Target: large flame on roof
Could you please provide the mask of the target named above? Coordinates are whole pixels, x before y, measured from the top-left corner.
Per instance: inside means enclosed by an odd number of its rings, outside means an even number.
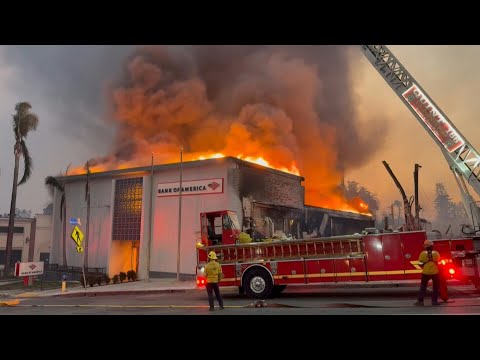
[[[189,161],[229,156],[304,177],[305,201],[308,205],[369,214],[368,208],[363,201],[347,201],[339,187],[343,176],[342,169],[353,164],[359,164],[372,154],[373,144],[378,137],[366,137],[363,141],[356,132],[355,115],[351,103],[346,54],[341,48],[271,46],[209,47],[190,47],[187,53],[162,47],[146,47],[139,50],[127,61],[122,82],[113,87],[111,95],[112,115],[118,130],[110,156],[89,160],[92,173],[108,170],[149,166],[153,152],[155,165],[180,162],[180,145],[184,148],[183,161]],[[73,170],[69,174],[83,174],[83,166]],[[371,127],[379,130],[378,123]]]

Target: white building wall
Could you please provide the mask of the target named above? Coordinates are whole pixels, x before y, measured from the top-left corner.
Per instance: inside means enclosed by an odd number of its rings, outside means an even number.
[[[90,193],[91,197],[90,210],[89,243],[88,267],[103,267],[108,268],[108,259],[111,241],[111,233],[112,189],[113,182],[111,178],[98,179],[92,178],[90,181]],[[84,240],[82,244],[85,248],[85,241],[87,236],[86,227],[86,222],[87,208],[85,200],[85,180],[65,184],[66,186],[66,213],[67,229],[66,234],[67,266],[83,266],[84,258],[84,253],[78,253],[76,250],[76,245],[70,236],[75,225],[70,225],[69,218],[80,218],[81,224],[79,227],[84,234]],[[57,193],[55,199],[54,209],[55,213],[53,217],[54,241],[51,263],[62,264],[62,224],[60,218],[57,213],[59,212],[61,194]]]
[[[138,277],[141,279],[146,279],[148,270],[149,245],[150,233],[151,229],[150,224],[151,224],[150,217],[150,200],[152,196],[152,176],[144,176],[143,179],[142,210],[141,226],[140,243],[139,256],[139,260]],[[154,175],[153,181],[154,185],[156,177]],[[155,196],[155,189],[153,192],[153,196]],[[153,200],[152,205],[153,207]]]
[[[33,219],[16,218],[14,223],[14,227],[23,227],[23,233],[14,233],[13,237],[12,248],[14,250],[22,250],[22,257],[21,262],[28,262],[28,254],[29,244],[26,240],[30,238],[31,228],[31,223]],[[5,250],[7,237],[7,232],[0,232],[0,249]],[[4,227],[8,227],[9,217],[0,217],[0,226]],[[0,265],[0,268],[3,269],[3,265]]]
[[[61,193],[54,189],[53,205],[52,218],[52,240],[50,256],[50,264],[62,264],[62,223],[60,217],[60,211]],[[67,196],[71,192],[68,188],[66,191]],[[67,216],[68,218],[68,211]]]
[[[52,241],[52,215],[37,214],[35,216],[37,220],[36,223],[35,246],[34,261],[39,261],[40,257],[40,253],[50,253],[51,249]]]
[[[187,181],[220,178],[224,178],[224,192],[220,194],[182,195],[181,239],[180,262],[180,274],[195,275],[196,257],[196,232],[200,231],[200,212],[226,209],[229,197],[228,193],[227,162],[183,169],[183,181]],[[177,268],[178,227],[179,211],[179,196],[161,197],[155,196],[154,203],[154,224],[151,259],[151,271],[154,276],[170,273],[176,274]],[[154,187],[157,192],[158,183],[179,182],[179,168],[162,171],[156,174]]]
[[[40,261],[40,253],[50,253],[52,237],[52,215],[35,214],[37,220],[36,227],[34,253],[33,261]],[[34,219],[28,218],[29,219],[17,218],[15,220],[14,227],[23,227],[23,233],[14,233],[12,248],[14,250],[22,250],[22,255],[21,262],[28,262],[28,258],[31,236],[31,228],[33,220]],[[4,250],[6,246],[7,233],[0,232],[0,249]],[[8,227],[8,222],[10,220],[6,217],[0,217],[0,226],[4,227]],[[4,265],[0,265],[1,269]]]

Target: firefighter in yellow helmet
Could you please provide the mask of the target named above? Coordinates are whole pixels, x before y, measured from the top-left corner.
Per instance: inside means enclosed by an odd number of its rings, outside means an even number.
[[[440,283],[438,263],[440,259],[440,255],[437,251],[433,250],[433,242],[427,239],[424,243],[425,250],[421,252],[418,261],[423,269],[421,277],[421,282],[420,289],[418,295],[418,299],[415,303],[416,306],[423,306],[427,286],[430,279],[431,279],[433,284],[432,299],[432,305],[441,305],[438,301]]]
[[[214,312],[214,304],[213,291],[219,304],[220,310],[224,310],[223,304],[223,300],[221,296],[218,283],[223,276],[221,265],[217,261],[217,256],[214,251],[210,251],[208,255],[209,261],[205,268],[206,280],[206,288],[208,296],[209,306],[210,306],[209,310]]]

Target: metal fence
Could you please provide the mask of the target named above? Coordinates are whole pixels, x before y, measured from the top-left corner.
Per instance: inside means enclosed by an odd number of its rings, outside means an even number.
[[[49,281],[62,280],[63,275],[65,275],[67,281],[80,281],[83,275],[82,267],[68,266],[64,266],[56,264],[45,264],[44,272],[45,280]],[[85,276],[95,275],[96,276],[101,276],[106,275],[106,268],[101,268],[95,267],[93,268],[85,268]]]

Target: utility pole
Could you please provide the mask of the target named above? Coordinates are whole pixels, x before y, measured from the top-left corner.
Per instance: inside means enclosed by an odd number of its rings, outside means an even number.
[[[183,154],[183,147],[180,147],[180,173],[179,194],[179,204],[178,225],[178,232],[177,253],[177,281],[181,280],[180,279],[180,267],[181,235],[181,230],[182,198],[182,176]]]
[[[149,282],[150,275],[151,253],[151,246],[153,234],[153,229],[152,231],[154,221],[153,212],[153,207],[154,185],[154,154],[152,151],[151,160],[151,177],[150,175],[151,181],[150,197],[149,206],[149,232],[147,248],[147,273],[146,278]]]
[[[419,164],[415,164],[414,177],[414,186],[415,196],[414,194],[415,200],[415,220],[416,230],[420,230],[421,229],[420,224],[420,220],[419,213],[421,208],[420,207],[419,203],[418,182],[418,172],[421,167]]]

